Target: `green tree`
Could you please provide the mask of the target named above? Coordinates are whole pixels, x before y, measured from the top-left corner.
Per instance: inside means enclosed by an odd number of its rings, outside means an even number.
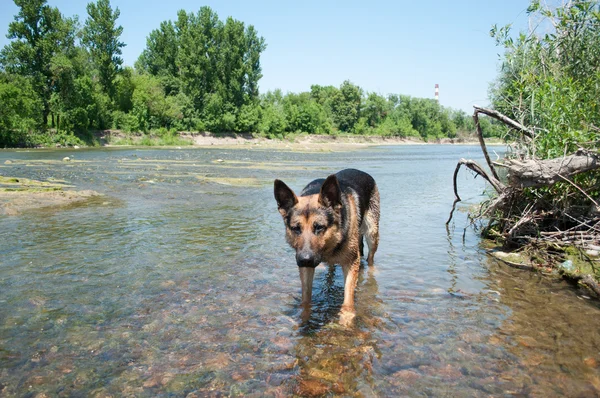
[[[37,94],[33,89],[33,85],[30,78],[0,72],[0,147],[5,147],[26,146],[30,144],[29,139],[29,133],[35,129],[39,121],[42,110],[41,103]]]
[[[218,19],[218,15],[208,7],[202,7],[197,14],[186,12],[182,10],[178,12],[178,18],[176,24],[179,36],[179,47],[176,63],[179,69],[179,74],[183,91],[192,98],[197,109],[202,111],[205,105],[210,102],[213,109],[216,102],[212,96],[219,92],[219,46],[222,29],[222,22]]]
[[[13,40],[0,52],[0,63],[7,72],[30,77],[33,88],[39,97],[42,105],[41,118],[38,122],[43,129],[47,127],[50,110],[50,101],[52,94],[56,89],[56,82],[53,78],[51,67],[53,57],[59,54],[70,56],[74,48],[76,20],[63,17],[57,8],[50,7],[46,4],[46,0],[15,0],[15,4],[19,7],[19,11],[14,21],[9,24],[7,37]]]
[[[374,127],[380,125],[386,117],[389,111],[389,105],[385,98],[375,93],[369,93],[364,103],[363,107],[361,111],[361,115],[365,118],[369,126]]]
[[[301,94],[288,93],[283,99],[283,106],[287,121],[289,131],[294,132],[301,132],[313,134],[326,134],[330,132],[330,127],[327,121],[327,117],[323,108],[316,100],[312,98],[310,92],[299,93]]]
[[[121,49],[126,45],[119,40],[123,30],[122,26],[116,26],[116,21],[120,15],[120,11],[117,7],[114,11],[111,6],[109,0],[97,0],[96,3],[89,3],[87,6],[88,17],[85,22],[82,40],[84,44],[89,50],[92,59],[98,71],[100,83],[103,90],[112,100],[116,97],[115,80],[123,62]]]
[[[218,79],[221,83],[219,87],[221,95],[226,103],[231,104],[234,108],[239,109],[246,101],[245,94],[246,67],[244,63],[245,41],[244,23],[229,17],[226,21],[222,28],[222,35],[221,42],[219,46],[219,64],[216,69],[219,73]]]
[[[55,56],[51,62],[51,69],[56,88],[51,97],[51,111],[53,123],[58,131],[83,135],[90,129],[102,129],[110,127],[112,106],[110,98],[103,91],[99,81],[92,78],[92,66],[88,61],[87,53],[83,48],[79,48],[69,57],[63,54]]]
[[[360,116],[360,110],[362,95],[362,89],[347,80],[342,83],[339,90],[333,96],[331,100],[331,107],[333,119],[336,125],[340,131],[347,132],[353,131],[355,125],[358,121]]]
[[[153,75],[159,75],[164,74],[174,77],[178,76],[178,70],[176,63],[178,48],[178,39],[174,24],[170,21],[163,21],[158,29],[153,30],[146,39],[146,46],[139,58],[136,64],[136,69],[147,72]]]
[[[262,69],[260,61],[260,54],[265,51],[267,46],[264,37],[259,36],[253,25],[249,25],[246,29],[245,34],[245,51],[243,55],[245,63],[246,74],[245,91],[250,100],[253,101],[257,100],[259,95],[258,83],[262,76]]]
[[[283,104],[283,96],[281,90],[278,89],[273,91],[269,91],[261,96],[260,100],[261,104],[261,117],[258,129],[259,132],[268,136],[269,137],[282,137],[288,130],[288,121],[287,121]]]
[[[243,125],[257,125],[258,82],[262,75],[260,60],[260,54],[266,47],[263,37],[259,37],[253,26],[246,27],[244,23],[229,17],[224,23],[210,7],[203,7],[196,13],[188,13],[183,10],[179,11],[175,22],[168,21],[162,23],[159,29],[152,31],[147,40],[147,46],[135,65],[137,69],[160,77],[167,95],[175,95],[180,92],[193,102],[195,111],[204,119],[202,126],[216,131],[234,130]]]
[[[128,120],[127,129],[133,131],[142,131],[147,132],[154,129],[163,128],[171,128],[174,122],[182,118],[182,111],[175,97],[166,97],[159,78],[146,74],[135,75],[133,79],[135,88],[133,92],[132,102],[133,106],[131,113],[133,117]]]

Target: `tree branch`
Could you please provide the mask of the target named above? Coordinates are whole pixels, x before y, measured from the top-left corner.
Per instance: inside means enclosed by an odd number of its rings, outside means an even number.
[[[482,132],[481,127],[479,122],[478,111],[476,110],[473,115],[473,117],[475,124],[479,142],[483,153],[487,163],[492,173],[493,177],[497,180],[499,180],[499,178],[487,151],[487,149],[484,141]]]
[[[497,111],[477,106],[474,105],[475,113],[482,113],[494,118],[515,129],[520,131],[524,133],[528,138],[533,139],[535,133],[530,129],[517,122],[498,112]]]
[[[600,168],[600,158],[597,153],[578,151],[574,154],[561,158],[542,160],[533,160],[533,159],[521,161],[514,159],[506,160],[502,165],[508,169],[508,178],[511,186],[519,187],[523,188],[528,187],[535,187],[550,186],[560,181],[563,181],[577,174]]]
[[[481,175],[485,180],[489,182],[496,191],[500,194],[504,192],[505,186],[498,179],[493,176],[489,176],[478,163],[472,160],[461,158],[458,163],[455,169],[453,179],[453,184],[455,196],[455,200],[452,207],[449,217],[446,223],[447,226],[451,221],[456,204],[462,200],[458,194],[457,183],[457,178],[460,167],[463,165],[472,170],[478,175]]]

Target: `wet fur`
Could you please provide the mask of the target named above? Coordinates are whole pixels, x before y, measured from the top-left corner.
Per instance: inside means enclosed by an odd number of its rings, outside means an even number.
[[[286,240],[296,251],[296,260],[299,267],[302,286],[302,302],[304,306],[310,306],[314,268],[322,262],[342,265],[345,283],[342,317],[351,319],[354,315],[354,295],[363,247],[363,238],[369,249],[367,263],[373,266],[373,257],[377,249],[379,238],[379,193],[375,182],[371,176],[361,171],[353,169],[345,169],[324,179],[317,179],[308,184],[298,196],[282,181],[275,179],[274,194],[286,228]]]

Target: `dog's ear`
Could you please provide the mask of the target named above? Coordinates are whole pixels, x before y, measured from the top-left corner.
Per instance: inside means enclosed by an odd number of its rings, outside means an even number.
[[[294,193],[285,183],[280,180],[276,179],[274,182],[274,195],[277,202],[278,208],[283,217],[294,206],[298,203],[298,199]]]
[[[341,205],[341,191],[337,177],[334,175],[330,175],[325,181],[322,186],[319,197],[319,203],[326,207],[330,207],[335,208]]]

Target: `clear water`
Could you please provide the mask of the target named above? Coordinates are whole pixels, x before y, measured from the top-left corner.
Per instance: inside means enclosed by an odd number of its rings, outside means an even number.
[[[0,218],[0,396],[126,396],[145,397],[338,395],[343,396],[541,396],[600,396],[600,305],[573,286],[497,263],[486,255],[467,218],[467,208],[485,198],[483,181],[463,170],[459,179],[462,202],[448,231],[444,225],[453,201],[452,174],[459,157],[481,159],[478,146],[403,146],[371,148],[348,152],[291,152],[255,149],[128,149],[0,151],[0,174],[38,179],[61,178],[81,189],[94,189],[105,196],[60,209],[39,209],[20,215]],[[319,266],[316,275],[312,317],[307,325],[300,322],[300,284],[293,254],[283,238],[284,226],[273,199],[272,180],[278,177],[298,191],[308,182],[347,167],[359,168],[375,176],[381,195],[381,240],[374,267],[362,270],[356,297],[357,316],[354,328],[340,328],[336,319],[343,297],[341,269]],[[62,163],[64,155],[75,159]]]

